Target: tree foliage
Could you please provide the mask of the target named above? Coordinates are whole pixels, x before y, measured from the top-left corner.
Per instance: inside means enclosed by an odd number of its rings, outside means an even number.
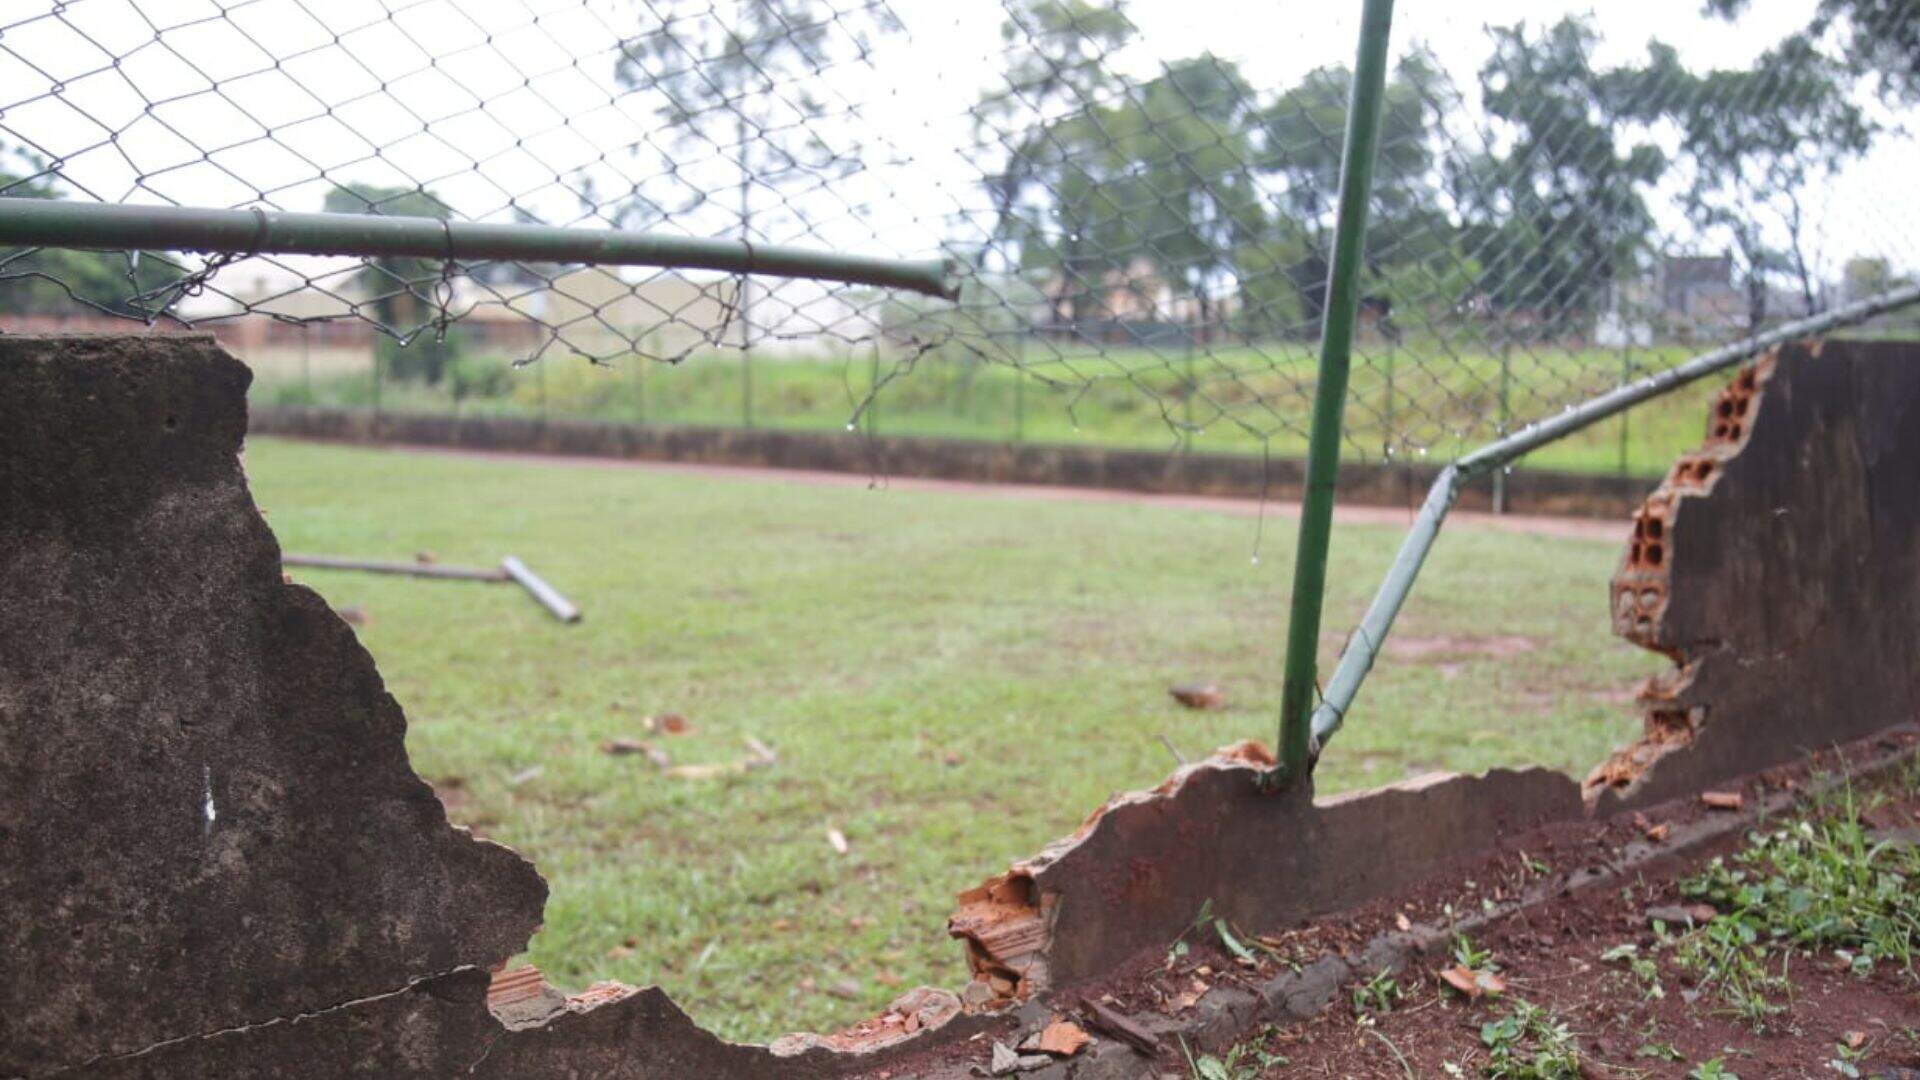
[[[419,332],[434,318],[433,308],[448,297],[439,294],[448,271],[444,261],[412,256],[385,256],[368,258],[356,279],[378,323],[399,338],[383,337],[376,344],[377,356],[384,368],[396,378],[438,383],[458,357],[458,339],[439,332],[428,336]],[[335,187],[326,194],[323,207],[327,212],[423,217],[447,220],[455,216],[451,208],[432,191],[422,188],[385,187],[361,184]]]
[[[1553,334],[1567,331],[1575,319],[1602,306],[1608,288],[1646,252],[1655,227],[1643,193],[1665,173],[1668,161],[1656,144],[1627,124],[1650,83],[1643,69],[1600,69],[1591,60],[1597,37],[1587,21],[1569,17],[1537,33],[1524,24],[1494,29],[1495,49],[1478,74],[1488,124],[1481,141],[1488,149],[1454,165],[1447,180],[1460,214],[1463,246],[1479,255],[1478,292],[1495,310],[1527,318]]]
[[[47,314],[72,310],[75,305],[109,314],[146,319],[172,297],[164,286],[182,276],[167,258],[43,248],[0,250],[0,314]],[[66,194],[50,179],[54,172],[34,154],[0,147],[0,197],[63,199]]]

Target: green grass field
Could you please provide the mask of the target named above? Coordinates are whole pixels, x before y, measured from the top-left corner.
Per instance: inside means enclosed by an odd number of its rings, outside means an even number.
[[[256,496],[286,551],[401,559],[428,549],[446,563],[484,565],[515,553],[583,606],[585,622],[563,627],[513,587],[296,571],[337,606],[360,605],[372,618],[359,632],[409,716],[414,767],[444,791],[453,818],[532,857],[553,888],[530,958],[568,989],[601,977],[664,985],[705,1023],[734,1038],[826,1027],[862,1016],[913,983],[960,984],[961,949],[941,933],[953,894],[1072,828],[1111,792],[1158,783],[1173,763],[1161,736],[1190,756],[1247,736],[1272,742],[1293,522],[1165,507],[776,482],[611,465],[468,458],[252,440],[245,460]],[[1605,585],[1619,545],[1458,527],[1444,535],[1383,662],[1319,771],[1323,792],[1425,772],[1533,762],[1582,771],[1635,728],[1626,691],[1662,662],[1609,636]],[[1399,540],[1398,527],[1336,527],[1324,663],[1330,663]],[[694,731],[654,740],[679,763],[732,761],[749,735],[775,747],[778,765],[743,777],[703,781],[666,778],[639,757],[605,755],[603,740],[640,735],[643,716],[684,712]],[[1222,712],[1190,713],[1167,698],[1170,683],[1217,679],[1232,699]],[[829,846],[828,828],[845,832],[849,855]]]
[[[757,358],[749,369],[736,352],[692,357],[675,367],[635,359],[600,368],[559,354],[513,372],[495,357],[489,393],[456,400],[447,387],[387,380],[380,388],[379,405],[389,409],[502,412],[673,424],[843,430],[857,414],[864,429],[889,434],[1170,449],[1182,445],[1206,451],[1302,456],[1316,367],[1307,346],[1290,343],[1260,348],[1224,347],[1192,358],[1137,349],[1062,356],[1034,343],[1020,359],[1026,368],[964,361],[940,352],[921,358],[909,369],[863,357],[832,359]],[[1356,460],[1380,460],[1385,453],[1445,460],[1494,438],[1500,411],[1501,362],[1489,355],[1452,356],[1437,347],[1388,348],[1375,344],[1355,362],[1347,410],[1345,453]],[[1659,474],[1679,451],[1697,444],[1712,386],[1701,385],[1644,405],[1626,419],[1611,421],[1537,451],[1522,467],[1605,473]],[[1622,358],[1612,351],[1516,351],[1508,360],[1508,430],[1613,387],[1622,377]],[[372,406],[372,373],[304,379],[286,367],[262,375],[255,400]],[[1688,353],[1671,347],[1641,352],[1639,373],[1671,365]],[[860,412],[878,378],[874,407]]]

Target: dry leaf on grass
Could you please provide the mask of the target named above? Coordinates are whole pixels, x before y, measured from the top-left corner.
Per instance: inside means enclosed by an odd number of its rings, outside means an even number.
[[[1183,684],[1171,687],[1168,692],[1177,702],[1191,709],[1210,710],[1222,708],[1225,703],[1224,692],[1216,684]]]

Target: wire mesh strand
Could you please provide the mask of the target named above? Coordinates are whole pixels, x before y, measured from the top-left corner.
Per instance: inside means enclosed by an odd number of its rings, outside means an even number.
[[[867,422],[876,397],[967,399],[1009,368],[1075,422],[1132,440],[1286,452],[1304,444],[1346,118],[1352,18],[1303,8],[1251,33],[1239,4],[1007,0],[998,7],[873,0],[36,0],[0,15],[0,195],[85,202],[259,208],[645,230],[902,257],[953,256],[967,279],[958,303],[863,287],[684,271],[386,256],[351,259],[217,252],[17,250],[0,253],[0,325],[25,329],[127,318],[160,328],[208,324],[260,371],[319,346],[331,365],[367,360],[426,402],[508,393],[503,363],[763,358],[763,420],[821,406]],[[1353,457],[1392,458],[1458,451],[1712,345],[1885,288],[1916,270],[1915,120],[1914,4],[1819,0],[1811,14],[1766,3],[1712,0],[1689,33],[1537,5],[1503,26],[1403,4],[1383,119],[1348,436]],[[569,377],[568,407],[590,412],[630,398],[613,372]],[[793,372],[803,362],[840,364],[842,389],[824,406]],[[1243,51],[1281,25],[1300,40],[1284,57]],[[985,391],[971,408],[1025,408]]]

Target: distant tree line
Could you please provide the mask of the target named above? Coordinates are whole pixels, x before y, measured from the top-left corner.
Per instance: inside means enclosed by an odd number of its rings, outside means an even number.
[[[1379,306],[1518,317],[1550,334],[1588,324],[1622,279],[1648,269],[1661,237],[1649,196],[1675,200],[1696,245],[1734,252],[1753,325],[1768,319],[1770,298],[1789,283],[1810,310],[1820,302],[1808,196],[1871,146],[1879,129],[1860,104],[1866,93],[1909,104],[1920,98],[1920,5],[1910,0],[1823,0],[1813,21],[1742,70],[1690,71],[1672,46],[1656,42],[1639,61],[1608,67],[1596,62],[1597,33],[1586,18],[1496,28],[1477,75],[1477,116],[1444,71],[1417,48],[1394,69],[1386,89],[1373,215],[1365,256],[1366,289]],[[1328,65],[1270,96],[1255,91],[1234,63],[1207,54],[1171,62],[1145,82],[1124,78],[1108,62],[1134,35],[1120,0],[1014,0],[1002,30],[1009,47],[1004,81],[974,111],[981,144],[1005,146],[1004,162],[986,180],[995,222],[983,258],[1042,283],[1063,321],[1099,320],[1115,282],[1147,281],[1175,293],[1199,321],[1224,320],[1251,334],[1311,332],[1321,318],[1351,72]],[[1709,11],[1731,20],[1746,0],[1712,0]]]

